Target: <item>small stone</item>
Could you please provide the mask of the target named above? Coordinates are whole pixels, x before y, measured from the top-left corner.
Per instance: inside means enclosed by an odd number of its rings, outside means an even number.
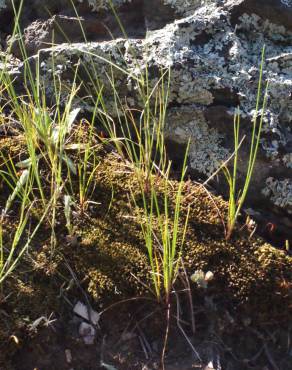
[[[98,313],[94,310],[90,308],[87,308],[86,305],[79,301],[78,301],[73,310],[74,313],[91,323],[95,325],[97,325],[99,321],[100,317],[99,313]]]
[[[201,270],[196,270],[194,274],[191,275],[191,281],[197,284],[199,288],[203,288],[206,289],[207,287],[207,283],[205,279],[205,275],[203,271]]]
[[[87,345],[93,345],[94,343],[95,338],[96,334],[96,331],[92,325],[85,323],[87,322],[82,322],[79,328],[79,334],[83,339],[84,343]]]
[[[65,355],[67,363],[70,364],[72,361],[72,354],[70,349],[66,349],[65,351]]]
[[[208,282],[213,280],[214,279],[214,275],[213,272],[209,271],[208,271],[205,276],[205,280]]]

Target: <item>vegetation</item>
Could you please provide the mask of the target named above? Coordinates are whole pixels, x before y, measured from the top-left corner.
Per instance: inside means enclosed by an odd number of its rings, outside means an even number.
[[[237,192],[237,182],[238,174],[237,172],[240,146],[244,139],[240,141],[239,135],[240,133],[240,111],[237,112],[234,117],[234,149],[233,170],[232,175],[226,164],[223,165],[223,171],[228,183],[229,187],[228,213],[227,224],[227,231],[226,235],[227,241],[231,237],[237,220],[243,205],[245,201],[252,177],[258,151],[261,135],[263,120],[267,102],[268,84],[267,82],[261,110],[260,109],[261,96],[263,80],[263,72],[265,53],[265,47],[263,47],[258,86],[258,91],[256,104],[252,126],[251,142],[250,147],[249,161],[247,167],[247,171],[242,191]]]
[[[94,302],[103,299],[108,303],[119,294],[124,300],[141,297],[157,304],[167,318],[165,338],[161,351],[163,368],[171,319],[175,318],[178,326],[193,351],[194,346],[182,326],[179,309],[183,300],[189,301],[191,328],[195,332],[193,291],[214,315],[213,298],[225,289],[230,302],[247,311],[256,310],[255,317],[263,321],[270,317],[270,296],[276,296],[284,317],[287,313],[290,299],[282,282],[291,279],[289,268],[291,260],[286,254],[275,250],[256,237],[250,242],[249,235],[237,233],[234,245],[231,239],[250,186],[259,146],[265,108],[267,101],[267,88],[260,111],[264,57],[263,49],[255,114],[253,121],[249,161],[244,186],[241,192],[237,191],[238,165],[240,142],[240,114],[236,114],[234,120],[234,147],[233,171],[229,170],[226,163],[222,166],[229,186],[228,204],[219,197],[217,209],[209,193],[200,185],[186,180],[189,144],[186,149],[178,180],[174,180],[172,164],[168,157],[165,144],[165,127],[171,76],[170,69],[161,70],[154,87],[150,82],[148,66],[134,77],[140,106],[133,109],[118,92],[115,79],[115,69],[129,77],[129,71],[107,60],[110,72],[107,76],[114,102],[115,118],[107,109],[106,97],[93,62],[97,56],[88,52],[88,57],[92,58],[92,72],[88,72],[95,92],[90,119],[82,115],[78,94],[83,85],[79,83],[79,65],[75,69],[70,91],[54,73],[54,102],[49,98],[42,80],[38,63],[34,71],[26,58],[25,45],[20,41],[24,59],[24,90],[20,93],[11,75],[5,69],[0,73],[1,113],[9,110],[9,118],[18,123],[17,141],[21,143],[17,148],[13,138],[8,143],[0,140],[1,161],[0,165],[2,210],[0,218],[0,292],[13,285],[10,279],[13,274],[21,274],[22,265],[43,276],[38,282],[28,280],[27,286],[43,283],[37,290],[45,289],[48,275],[62,280],[68,289],[72,280],[83,293],[82,284]],[[190,276],[205,276],[204,271],[210,271],[215,294],[204,295],[200,286],[190,285]],[[227,219],[227,232],[225,236],[218,213]],[[21,7],[16,13],[15,33],[22,33],[18,23]],[[266,296],[259,295],[260,288],[268,291]],[[81,282],[77,282],[73,270],[78,272]],[[274,270],[279,270],[278,279],[273,279]],[[177,308],[176,314],[172,314],[173,301]],[[258,305],[266,308],[259,315]],[[20,297],[24,294],[17,284]]]

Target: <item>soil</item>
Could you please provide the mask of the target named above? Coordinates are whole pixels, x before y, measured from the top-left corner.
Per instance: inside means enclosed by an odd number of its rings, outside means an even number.
[[[291,329],[292,291],[291,257],[288,251],[275,248],[256,235],[251,236],[247,228],[238,229],[230,241],[225,241],[222,220],[226,218],[227,204],[222,198],[213,196],[201,186],[191,181],[184,183],[183,215],[191,204],[190,221],[182,257],[183,265],[171,296],[169,322],[165,304],[157,302],[151,291],[151,275],[139,220],[140,214],[131,201],[133,195],[137,203],[141,202],[140,188],[131,168],[113,152],[100,148],[98,153],[100,160],[92,196],[93,202],[84,213],[77,208],[73,212],[74,235],[68,237],[62,206],[58,207],[56,233],[57,244],[53,252],[50,245],[51,231],[49,219],[42,226],[16,270],[4,283],[0,292],[0,370],[55,370],[72,369],[76,370],[107,369],[112,370],[161,369],[161,357],[168,322],[170,331],[166,347],[165,370],[207,369],[219,368],[231,370],[250,369],[262,370],[271,369],[292,369]],[[101,314],[94,345],[85,345],[78,332],[80,321],[72,312],[76,301],[81,301]],[[16,163],[25,151],[24,141],[19,136],[0,139],[1,153],[9,153]],[[187,289],[190,275],[199,269],[213,272],[214,278],[205,290],[190,281],[191,291]],[[9,242],[11,232],[17,223],[18,205],[17,200],[5,224],[5,241]],[[2,181],[1,204],[3,205],[9,190]],[[37,203],[30,225],[37,221],[41,210]],[[173,203],[178,183],[174,180],[169,195]],[[157,177],[157,191],[162,193],[162,182]],[[39,323],[35,321],[43,316]]]

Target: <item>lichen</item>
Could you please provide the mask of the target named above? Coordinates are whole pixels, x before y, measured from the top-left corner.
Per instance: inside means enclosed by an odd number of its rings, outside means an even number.
[[[202,6],[207,6],[211,4],[218,3],[221,1],[219,0],[164,0],[164,4],[171,6],[178,14],[189,15],[193,12],[198,8]]]
[[[270,201],[278,207],[285,209],[288,213],[292,214],[292,180],[290,179],[278,180],[274,178],[270,177],[266,180],[266,186],[262,191],[265,196],[270,199]]]
[[[169,5],[175,9],[178,13],[185,13],[191,10],[193,10],[200,6],[202,2],[202,0],[164,0],[164,4]]]
[[[130,2],[133,0],[77,0],[81,3],[84,3],[82,2],[87,1],[89,5],[92,9],[92,11],[98,11],[104,9],[109,9],[111,5],[115,6],[119,6],[126,2]]]
[[[190,138],[189,159],[191,167],[199,172],[209,176],[217,169],[219,164],[226,160],[230,155],[229,151],[221,145],[221,139],[216,129],[209,127],[202,111],[198,110],[198,107],[194,106],[190,106],[189,108],[171,109],[166,121],[167,125],[167,136],[173,140],[182,144],[186,143]]]
[[[287,31],[283,26],[274,24],[254,14],[243,14],[239,19],[235,28],[230,21],[230,13],[216,1],[209,1],[207,6],[197,1],[173,1],[167,0],[166,3],[178,9],[193,7],[189,14],[184,12],[181,18],[159,30],[149,33],[145,39],[114,40],[109,42],[82,44],[61,45],[41,52],[42,66],[42,74],[48,93],[53,93],[52,62],[59,66],[54,72],[66,83],[70,83],[74,75],[71,71],[78,65],[93,74],[97,71],[101,83],[104,87],[104,99],[109,114],[116,115],[121,113],[116,108],[111,85],[108,78],[111,74],[109,62],[118,65],[118,68],[113,68],[115,87],[120,95],[127,98],[133,107],[141,107],[141,98],[138,93],[136,77],[147,71],[156,71],[148,73],[149,83],[152,87],[158,81],[157,77],[163,68],[171,68],[171,80],[168,103],[175,107],[190,107],[194,110],[193,119],[186,118],[180,120],[180,125],[173,133],[173,138],[178,139],[177,131],[189,133],[192,142],[189,154],[193,168],[209,175],[229,153],[230,148],[225,148],[214,124],[211,128],[202,115],[211,105],[227,105],[228,114],[232,115],[240,104],[241,120],[248,122],[254,118],[259,76],[260,55],[263,45],[266,44],[266,61],[263,73],[263,81],[269,80],[269,92],[268,103],[264,113],[261,147],[267,161],[282,163],[289,167],[289,138],[291,134],[292,112],[291,92],[292,88],[292,33]],[[94,87],[84,71],[82,79],[87,89],[93,91],[91,100],[90,94],[80,103],[83,109],[91,110],[94,99]],[[237,98],[228,102],[217,100],[215,92],[219,88],[230,92]],[[208,145],[196,144],[199,132],[204,132],[202,137],[210,139]],[[245,133],[250,136],[251,126],[245,125]],[[213,153],[209,151],[213,145]]]
[[[6,4],[6,0],[0,0],[0,10],[3,9],[5,9],[7,5]]]
[[[292,153],[287,153],[289,154],[285,154],[283,157],[283,162],[286,167],[292,169]]]
[[[287,6],[288,7],[292,7],[292,0],[280,0],[282,4]]]

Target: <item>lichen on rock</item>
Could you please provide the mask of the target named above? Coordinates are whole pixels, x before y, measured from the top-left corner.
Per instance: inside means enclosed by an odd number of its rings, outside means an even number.
[[[108,9],[112,6],[119,6],[124,3],[133,1],[131,0],[77,0],[81,3],[87,1],[89,5],[92,9],[92,11],[98,11],[102,9]]]
[[[74,72],[78,64],[85,97],[77,102],[85,110],[92,110],[96,93],[89,74],[98,76],[99,83],[103,86],[104,99],[109,114],[116,116],[122,113],[116,106],[109,78],[114,77],[116,92],[134,108],[141,108],[141,98],[138,93],[137,80],[147,71],[150,86],[155,86],[163,69],[169,68],[171,72],[171,79],[168,102],[171,108],[179,112],[179,120],[173,125],[173,114],[168,115],[166,126],[167,134],[170,139],[181,143],[183,137],[191,140],[189,157],[191,168],[209,176],[233,151],[233,115],[239,105],[241,120],[241,134],[246,135],[245,148],[241,153],[239,172],[244,177],[248,160],[248,152],[257,96],[260,60],[262,47],[266,44],[266,60],[263,72],[263,83],[269,81],[268,104],[264,113],[263,126],[257,172],[252,185],[256,189],[254,194],[262,192],[267,178],[273,177],[273,168],[277,167],[281,177],[291,164],[292,106],[292,32],[288,22],[281,24],[277,14],[272,12],[273,7],[282,12],[284,5],[272,0],[270,5],[260,0],[265,17],[260,14],[258,4],[249,0],[232,1],[215,1],[161,0],[158,12],[164,7],[175,9],[177,19],[156,30],[146,33],[144,37],[118,38],[111,41],[64,44],[40,51],[41,65],[41,75],[48,93],[52,95],[53,89],[52,73],[57,73],[64,85],[73,80]],[[94,8],[107,5],[108,1],[93,1]],[[118,6],[125,2],[119,0],[114,3]],[[135,1],[131,1],[132,6],[135,13]],[[31,61],[36,60],[37,56],[32,56]],[[286,14],[291,15],[291,9]],[[53,68],[53,62],[58,67]]]
[[[219,165],[229,157],[231,153],[221,145],[221,139],[222,139],[215,128],[209,128],[202,110],[197,106],[193,105],[187,108],[178,108],[170,110],[166,120],[167,124],[167,132],[166,137],[181,144],[186,144],[190,139],[189,160],[191,168],[203,174],[210,176],[217,169]]]
[[[268,198],[278,207],[284,209],[292,216],[292,180],[290,179],[278,180],[274,178],[270,177],[266,181],[266,186],[263,190],[263,194]]]
[[[3,9],[5,9],[7,5],[6,4],[6,0],[0,0],[0,10]]]
[[[223,1],[219,0],[163,0],[164,4],[171,6],[176,12],[177,13],[184,16],[189,15],[193,12],[198,8],[202,6],[207,6],[211,4],[218,4]]]

